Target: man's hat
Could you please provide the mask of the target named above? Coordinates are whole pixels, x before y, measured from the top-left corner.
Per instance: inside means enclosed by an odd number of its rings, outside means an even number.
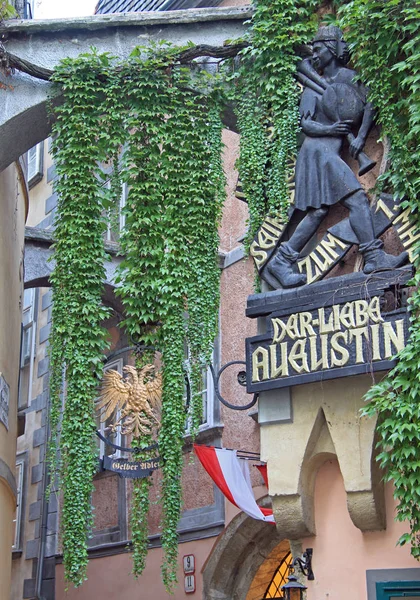
[[[334,41],[336,42],[343,41],[343,34],[340,28],[336,26],[320,26],[312,42],[321,41]]]
[[[348,46],[344,39],[343,33],[339,27],[335,26],[321,26],[318,30],[312,42],[312,43],[319,42],[327,42],[334,43],[336,49],[332,49],[330,45],[328,46],[335,56],[345,64],[349,63],[350,56]]]

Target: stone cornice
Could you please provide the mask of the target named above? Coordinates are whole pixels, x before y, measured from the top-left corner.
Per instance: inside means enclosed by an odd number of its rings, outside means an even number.
[[[120,13],[63,19],[28,20],[18,19],[6,21],[0,28],[0,34],[6,35],[20,33],[28,35],[41,32],[78,31],[95,31],[103,29],[138,26],[175,25],[233,20],[244,20],[252,17],[253,11],[250,5],[242,7],[223,7],[182,10],[159,12],[161,11],[138,13]]]

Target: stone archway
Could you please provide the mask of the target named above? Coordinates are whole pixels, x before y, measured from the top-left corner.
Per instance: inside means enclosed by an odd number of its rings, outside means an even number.
[[[136,13],[125,15],[97,15],[92,17],[41,21],[17,20],[8,21],[0,25],[0,34],[7,47],[7,52],[13,64],[25,65],[34,76],[17,71],[9,77],[0,72],[0,172],[37,143],[49,136],[51,128],[51,120],[48,115],[49,98],[60,101],[58,92],[49,81],[44,81],[60,60],[66,57],[75,57],[95,46],[99,52],[108,52],[120,58],[126,58],[136,46],[149,44],[158,40],[165,40],[176,46],[184,47],[191,41],[197,45],[223,46],[226,40],[242,39],[246,29],[244,22],[252,16],[252,11],[247,7],[212,8],[195,10],[182,10],[171,13]]]
[[[262,597],[280,560],[290,549],[289,544],[272,524],[266,523],[248,517],[243,513],[239,513],[229,524],[219,537],[203,570],[203,600],[250,600]]]

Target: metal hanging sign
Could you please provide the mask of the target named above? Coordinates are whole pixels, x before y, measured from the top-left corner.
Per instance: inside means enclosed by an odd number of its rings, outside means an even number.
[[[152,459],[136,461],[105,456],[103,460],[103,466],[105,470],[109,470],[119,474],[121,477],[128,478],[142,478],[150,476],[153,471],[159,468],[160,464],[160,458],[156,457]]]

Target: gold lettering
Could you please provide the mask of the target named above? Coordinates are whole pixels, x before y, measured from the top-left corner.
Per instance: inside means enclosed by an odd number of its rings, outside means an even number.
[[[398,224],[397,229],[399,235],[408,228],[413,224],[411,220],[410,219],[410,215],[411,213],[410,208],[407,208],[396,217],[393,223],[396,225]]]
[[[298,324],[298,314],[295,313],[290,316],[287,322],[287,333],[291,339],[295,339],[301,337],[300,334]]]
[[[279,219],[271,217],[266,217],[265,221],[264,222],[272,225],[281,232],[284,228],[284,223],[279,220]]]
[[[340,313],[340,305],[334,305],[332,308],[332,309],[334,316],[334,331],[338,331],[341,330]]]
[[[303,313],[299,313],[300,329],[300,333],[301,337],[306,337],[309,335],[308,334],[313,336],[316,335],[316,334],[311,324],[312,320],[312,314],[309,312],[301,312]]]
[[[402,242],[405,249],[409,251],[409,258],[411,262],[414,260],[414,256],[413,252],[410,248],[414,242],[420,238],[420,232],[417,225],[413,222],[410,218],[411,213],[409,207],[399,215],[398,215],[394,221],[394,225],[398,224],[396,227],[399,236]]]
[[[269,374],[268,353],[267,349],[260,346],[253,352],[252,359],[252,381],[259,382],[260,380],[259,374],[259,370],[262,369],[262,379],[269,379]]]
[[[395,354],[399,353],[403,349],[405,345],[404,324],[404,319],[395,320],[396,332],[393,328],[393,324],[390,322],[384,322],[383,325],[384,336],[385,354],[385,358],[390,358],[395,355],[393,354],[391,344],[393,345],[396,351]]]
[[[317,280],[317,278],[323,273],[318,270],[312,271],[311,255],[309,255],[302,260],[298,262],[298,267],[301,272],[305,271],[307,276],[307,283],[309,284]]]
[[[365,339],[368,340],[368,327],[352,329],[350,331],[350,340],[349,338],[350,344],[354,338],[356,341],[356,364],[365,362],[364,358],[363,345],[363,336],[365,336]]]
[[[333,263],[335,261],[322,249],[321,245],[318,245],[309,255],[317,266],[319,270],[319,274],[324,274]],[[318,254],[322,257],[320,258],[318,255]],[[323,258],[323,261],[320,259]]]
[[[320,245],[331,254],[334,259],[338,258],[339,256],[335,250],[336,247],[338,246],[343,249],[346,249],[349,245],[343,242],[330,233],[328,233],[325,239],[322,240]]]
[[[263,224],[263,228],[270,233],[275,235],[276,236],[276,240],[278,240],[281,234],[284,227],[281,225],[276,223],[276,221],[271,219],[266,219]]]
[[[260,249],[259,249],[257,244],[254,240],[250,246],[250,253],[254,260],[258,269],[265,263],[268,257],[268,256],[267,252]]]
[[[270,249],[275,246],[278,240],[278,235],[272,235],[271,233],[264,229],[264,223],[257,234],[258,243],[262,250]]]
[[[318,311],[319,323],[319,330],[321,334],[325,333],[329,333],[333,331],[334,331],[334,329],[333,312],[331,312],[328,319],[328,323],[325,322],[325,309],[321,307]]]
[[[379,329],[380,325],[379,324],[375,324],[370,326],[372,337],[372,360],[381,360],[380,346],[379,339]]]
[[[279,345],[273,344],[269,346],[270,352],[270,365],[271,363],[270,380],[279,377],[277,376],[284,377],[289,375],[287,356],[287,341],[280,344],[280,350],[281,354],[280,365],[277,365],[277,349]]]
[[[355,323],[356,327],[363,327],[368,323],[369,319],[368,308],[369,306],[367,301],[363,300],[358,300],[354,302],[355,310]]]
[[[276,343],[281,342],[284,337],[286,333],[286,326],[284,322],[280,319],[278,318],[273,318],[272,320],[271,318],[273,329],[273,343]]]
[[[306,372],[308,373],[310,372],[307,360],[307,356],[305,348],[306,346],[306,340],[299,340],[294,343],[290,351],[289,356],[289,362],[293,369],[298,373]],[[299,360],[301,361],[301,366],[296,362]]]
[[[347,345],[348,341],[348,332],[347,331],[343,332],[338,332],[334,334],[331,338],[331,367],[337,366],[342,367],[348,363],[349,359],[349,353],[347,349],[339,344],[338,341],[339,339],[343,340]],[[341,355],[341,359],[338,358],[336,352],[339,352]]]
[[[321,357],[318,361],[317,348],[317,342],[318,336],[314,337],[312,336],[309,338],[310,342],[311,369],[311,371],[316,371],[320,367],[323,369],[329,369],[328,356],[328,335],[324,334],[319,336],[321,343]]]
[[[410,249],[414,242],[420,238],[420,233],[419,229],[417,225],[413,225],[412,227],[401,234],[400,237],[404,247],[409,253],[409,258],[411,262],[414,260],[414,253]]]
[[[354,314],[354,307],[353,302],[348,302],[341,308],[340,315],[340,320],[344,327],[348,329],[355,327]]]
[[[388,207],[381,198],[377,202],[375,212],[378,212],[378,210],[382,210],[385,215],[386,215],[391,221],[394,216],[394,214]]]
[[[370,301],[368,309],[369,318],[375,323],[380,323],[384,321],[384,320],[381,314],[380,307],[380,300],[378,296],[376,296]]]

